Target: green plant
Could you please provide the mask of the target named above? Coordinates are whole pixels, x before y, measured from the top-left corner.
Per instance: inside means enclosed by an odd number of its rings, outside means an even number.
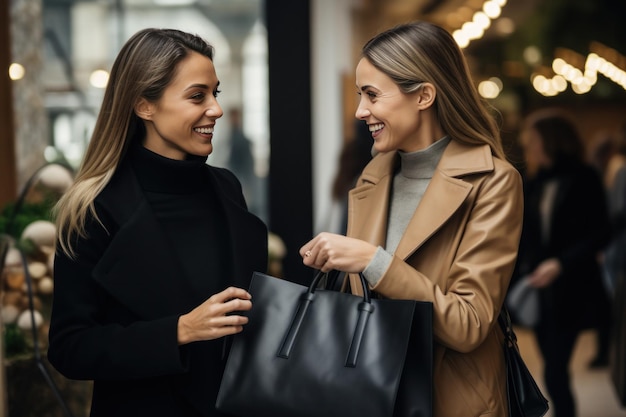
[[[4,207],[0,213],[0,234],[10,234],[14,239],[19,239],[25,227],[36,220],[50,220],[52,217],[51,210],[56,201],[52,196],[46,196],[42,201],[34,203],[28,202],[24,202],[13,219],[13,224],[10,231],[9,224],[16,208],[16,203],[9,203]]]
[[[4,333],[5,353],[7,358],[8,358],[26,353],[28,349],[28,346],[24,332],[14,323],[4,325]]]

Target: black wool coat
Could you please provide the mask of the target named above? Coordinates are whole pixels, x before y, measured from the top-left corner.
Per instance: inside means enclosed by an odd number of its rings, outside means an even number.
[[[178,416],[220,416],[213,408],[222,368],[214,363],[223,363],[223,359],[207,358],[208,352],[227,353],[225,339],[177,346],[177,324],[179,316],[190,311],[212,295],[199,293],[188,280],[180,279],[181,274],[175,254],[167,245],[165,237],[128,161],[123,161],[113,178],[96,199],[96,209],[104,227],[92,218],[87,224],[88,239],[78,239],[76,246],[79,256],[74,261],[57,250],[54,269],[55,287],[49,339],[48,357],[51,364],[66,377],[73,379],[95,380],[91,415],[95,417]],[[247,288],[253,271],[267,271],[267,229],[261,220],[248,212],[239,182],[230,171],[206,165],[206,174],[213,185],[227,222],[228,236],[209,236],[209,250],[216,245],[229,245],[232,258],[230,285]]]

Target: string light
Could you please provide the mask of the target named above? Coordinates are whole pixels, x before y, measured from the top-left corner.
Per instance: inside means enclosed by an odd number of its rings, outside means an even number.
[[[481,96],[488,99],[493,99],[497,97],[502,90],[503,86],[501,80],[495,77],[490,78],[490,79],[480,82],[478,86],[478,91]]]
[[[472,40],[481,39],[484,35],[486,30],[490,28],[492,21],[499,18],[503,8],[506,4],[508,0],[486,0],[481,9],[473,13],[471,21],[466,21],[462,23],[459,29],[453,31],[452,35],[459,47],[463,49],[467,47]],[[478,86],[478,91],[481,96],[488,99],[492,99],[497,97],[503,89],[502,81],[496,77],[483,81]],[[514,29],[513,20],[507,19],[501,32],[512,33]],[[470,10],[467,11],[471,14]]]
[[[484,35],[484,33],[491,25],[492,20],[498,19],[501,15],[502,9],[506,4],[506,0],[488,0],[483,3],[482,9],[474,13],[471,21],[464,22],[459,29],[455,30],[452,34],[459,47],[466,48],[472,40],[481,39]],[[512,28],[510,27],[511,21],[507,22],[509,25],[508,30],[512,33]]]
[[[567,82],[571,83],[572,91],[578,94],[584,94],[589,92],[597,82],[597,74],[600,73],[610,80],[619,85],[626,90],[626,71],[620,65],[624,66],[626,62],[626,58],[620,54],[615,50],[598,43],[594,42],[591,47],[597,52],[590,52],[585,59],[584,68],[584,72],[573,64],[567,61],[567,59],[576,59],[575,53],[569,51],[569,57],[565,56],[555,58],[552,63],[552,69],[555,74],[554,77],[548,78],[540,74],[534,74],[531,79],[533,87],[541,94],[545,96],[553,96],[562,92],[567,88]],[[558,84],[559,88],[553,88]]]
[[[555,96],[565,91],[569,82],[576,94],[584,94],[590,91],[597,82],[597,74],[600,73],[626,90],[626,58],[614,50],[596,42],[592,42],[592,52],[588,54],[584,66],[584,72],[565,58],[561,57],[556,58],[552,64],[552,69],[555,75],[551,77],[536,73],[531,76],[531,83],[538,92],[546,96]],[[491,21],[499,18],[508,0],[488,0],[483,3],[482,10],[476,12],[472,15],[472,20],[462,23],[459,29],[453,31],[452,35],[460,49],[466,48],[472,40],[480,39],[491,25]],[[495,98],[503,88],[488,80],[479,83],[479,93],[486,98]],[[540,60],[540,53],[536,47],[529,47],[524,53],[525,60],[529,63]],[[512,26],[509,31],[514,31]]]

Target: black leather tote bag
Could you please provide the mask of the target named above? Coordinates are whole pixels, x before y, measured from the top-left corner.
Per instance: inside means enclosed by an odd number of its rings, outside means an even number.
[[[532,375],[528,369],[520,354],[517,342],[517,338],[512,327],[510,317],[507,310],[504,307],[501,311],[498,319],[505,336],[504,349],[507,372],[507,393],[509,405],[509,417],[541,417],[545,415],[549,409],[548,402],[537,385]]]
[[[254,307],[248,312],[249,322],[233,339],[216,403],[218,410],[241,417],[372,417],[413,416],[428,417],[432,416],[432,303],[372,298],[363,277],[361,281],[365,296],[317,288],[324,274],[318,273],[308,287],[255,272],[249,289]]]

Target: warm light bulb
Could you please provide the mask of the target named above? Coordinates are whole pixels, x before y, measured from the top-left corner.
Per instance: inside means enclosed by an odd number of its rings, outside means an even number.
[[[499,95],[501,90],[498,85],[494,82],[490,80],[486,80],[479,83],[478,90],[480,95],[485,98],[490,99],[494,99]]]
[[[493,1],[486,1],[483,6],[483,10],[488,17],[492,19],[495,19],[499,17],[501,13],[501,8],[498,4]]]
[[[468,46],[469,44],[469,37],[461,30],[457,30],[453,32],[453,37],[460,48],[464,48]]]
[[[473,22],[477,25],[484,30],[485,30],[490,27],[491,21],[487,15],[483,12],[479,11],[474,14],[473,18]]]
[[[17,63],[12,63],[9,67],[9,75],[10,79],[14,81],[19,80],[23,78],[25,74],[25,69],[21,64]]]
[[[109,77],[109,73],[107,71],[103,70],[96,70],[91,73],[89,80],[91,85],[97,88],[105,88],[108,82]]]

